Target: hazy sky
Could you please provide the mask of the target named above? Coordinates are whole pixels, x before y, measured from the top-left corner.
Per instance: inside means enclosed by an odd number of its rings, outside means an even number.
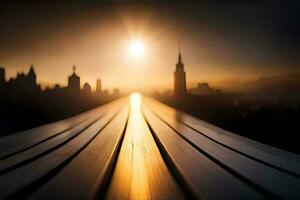
[[[86,80],[94,87],[97,78],[102,78],[104,88],[110,89],[116,86],[122,90],[145,88],[150,89],[160,89],[171,88],[173,84],[172,79],[178,52],[178,42],[181,42],[183,58],[186,67],[188,83],[190,87],[199,81],[208,81],[219,85],[226,84],[225,80],[242,80],[254,78],[260,76],[299,72],[300,39],[299,41],[300,30],[299,3],[292,3],[280,1],[233,1],[229,2],[217,1],[210,2],[186,1],[149,1],[142,3],[135,1],[124,2],[91,0],[81,1],[46,1],[32,0],[30,1],[10,1],[10,3],[0,3],[0,65],[7,69],[7,78],[15,76],[17,71],[27,71],[31,62],[35,66],[39,82],[43,84],[52,84],[57,83],[65,85],[74,63],[77,67],[77,71],[82,79],[82,85]],[[130,57],[128,47],[131,41],[137,38],[143,42],[146,48],[145,57],[138,59]]]

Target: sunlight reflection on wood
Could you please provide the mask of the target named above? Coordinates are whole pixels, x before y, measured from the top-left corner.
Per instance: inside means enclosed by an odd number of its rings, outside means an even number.
[[[107,199],[168,199],[175,197],[180,199],[182,195],[178,187],[164,163],[153,138],[142,115],[140,106],[142,101],[141,96],[137,93],[133,93],[130,98],[131,112],[125,136],[112,180],[112,181],[108,190]]]

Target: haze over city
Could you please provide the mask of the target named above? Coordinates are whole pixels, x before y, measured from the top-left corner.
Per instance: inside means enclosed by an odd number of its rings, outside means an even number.
[[[0,199],[98,199],[117,200],[130,199],[134,200],[231,199],[300,199],[300,158],[299,133],[300,105],[300,3],[296,1],[231,0],[227,1],[173,0],[11,0],[0,2],[0,192]]]
[[[82,84],[87,81],[94,87],[96,78],[101,78],[104,87],[111,89],[115,87],[119,88],[123,91],[142,90],[163,90],[172,88],[172,75],[177,58],[179,42],[187,72],[187,87],[194,87],[196,83],[205,81],[217,87],[232,87],[235,83],[257,79],[262,76],[279,76],[299,72],[299,28],[297,20],[299,16],[292,3],[260,1],[222,2],[188,2],[184,3],[168,2],[152,2],[136,4],[110,3],[104,4],[100,1],[81,1],[77,0],[71,5],[66,1],[51,3],[38,3],[31,1],[24,3],[17,1],[10,3],[1,2],[0,65],[5,67],[7,72],[6,80],[15,76],[17,72],[29,70],[30,64],[34,64],[38,77],[38,82],[45,86],[59,84],[66,85],[66,74],[71,74],[71,68],[75,64],[82,79]],[[139,41],[143,47],[143,55],[133,56],[130,49],[134,41]]]

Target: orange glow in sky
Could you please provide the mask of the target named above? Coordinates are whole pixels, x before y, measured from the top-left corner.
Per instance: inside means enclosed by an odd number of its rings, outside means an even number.
[[[13,43],[8,44],[9,48],[0,50],[0,65],[6,68],[7,79],[14,76],[21,71],[27,72],[31,64],[34,64],[37,74],[37,81],[43,85],[53,85],[57,83],[63,86],[67,85],[67,78],[72,72],[72,66],[76,64],[76,71],[81,78],[81,84],[88,81],[94,90],[97,78],[102,80],[103,88],[110,90],[117,87],[122,91],[145,90],[159,90],[172,89],[173,83],[173,74],[178,56],[178,43],[181,42],[181,52],[187,75],[187,81],[188,87],[195,86],[197,82],[209,81],[211,83],[218,83],[223,86],[222,80],[231,79],[247,79],[256,78],[261,75],[267,75],[278,74],[287,71],[288,67],[272,59],[265,61],[260,58],[264,53],[258,45],[264,44],[267,42],[249,42],[251,46],[246,43],[247,48],[236,49],[241,43],[233,43],[241,35],[229,35],[234,33],[218,30],[195,23],[191,20],[185,19],[182,12],[175,13],[174,9],[147,7],[127,9],[120,4],[119,6],[88,9],[77,12],[72,12],[49,19],[43,23],[35,24],[34,28],[15,33]],[[254,58],[250,58],[252,51],[259,55]]]

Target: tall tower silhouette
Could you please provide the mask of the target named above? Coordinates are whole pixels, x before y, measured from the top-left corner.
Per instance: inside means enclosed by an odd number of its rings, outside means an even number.
[[[184,65],[182,61],[181,52],[179,47],[178,63],[176,65],[176,69],[174,73],[174,96],[177,97],[183,97],[187,94],[186,83],[186,74],[184,70]]]
[[[69,91],[74,92],[79,92],[80,90],[80,77],[76,75],[76,68],[77,67],[73,66],[73,72],[71,76],[69,76],[68,81],[68,87]]]
[[[99,94],[102,92],[101,84],[101,80],[99,79],[97,79],[96,84],[96,93]]]

